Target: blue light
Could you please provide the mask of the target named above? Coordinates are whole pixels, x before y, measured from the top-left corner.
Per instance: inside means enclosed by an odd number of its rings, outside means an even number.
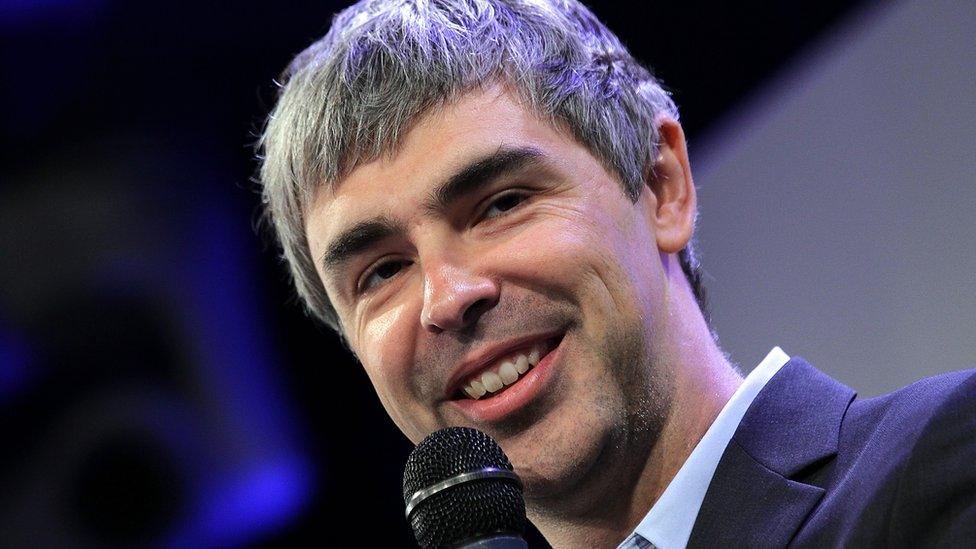
[[[32,371],[30,367],[30,348],[26,341],[11,332],[0,331],[0,402],[6,401],[25,387],[32,376]]]
[[[178,240],[185,244],[159,273],[170,295],[178,299],[188,346],[197,363],[196,374],[203,385],[211,388],[216,431],[207,437],[227,456],[223,461],[205,466],[187,523],[167,544],[178,547],[246,544],[286,528],[309,502],[315,485],[313,467],[302,450],[300,429],[274,367],[278,360],[269,337],[271,329],[263,323],[266,317],[254,297],[260,289],[253,276],[252,253],[256,253],[253,232],[227,201],[226,191],[201,182],[181,219]]]
[[[310,465],[298,454],[265,460],[213,490],[209,499],[204,500],[199,520],[201,538],[208,543],[232,545],[258,539],[264,534],[279,530],[290,523],[308,502],[311,496],[312,476]]]
[[[104,0],[0,0],[0,26],[21,25],[53,19],[65,20],[69,19],[86,18],[95,12],[105,4]]]

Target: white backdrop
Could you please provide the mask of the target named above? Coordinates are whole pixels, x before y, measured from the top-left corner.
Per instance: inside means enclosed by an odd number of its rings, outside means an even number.
[[[703,138],[690,144],[693,171],[699,191],[700,218],[698,233],[714,320],[723,346],[748,373],[774,344],[809,361],[869,397],[932,374],[976,366],[976,1],[919,0],[869,7],[852,15]]]

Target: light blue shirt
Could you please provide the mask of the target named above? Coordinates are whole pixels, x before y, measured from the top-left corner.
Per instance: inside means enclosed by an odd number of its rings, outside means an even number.
[[[791,358],[776,346],[747,377],[721,411],[663,493],[631,535],[619,545],[617,549],[644,549],[650,547],[661,549],[676,549],[686,547],[707,490],[722,455],[748,408],[764,386]]]

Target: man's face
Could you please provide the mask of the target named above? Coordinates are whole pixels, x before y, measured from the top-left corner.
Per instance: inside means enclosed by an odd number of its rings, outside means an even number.
[[[315,198],[306,226],[313,256],[351,347],[361,360],[386,410],[402,431],[415,443],[439,428],[459,425],[477,428],[496,437],[522,477],[529,497],[550,497],[588,474],[595,466],[660,426],[670,401],[669,378],[656,351],[657,325],[665,318],[667,283],[654,235],[655,196],[647,188],[635,204],[626,197],[618,179],[566,131],[560,131],[522,107],[504,87],[473,91],[454,103],[426,115],[406,134],[394,155],[360,165],[332,189],[322,187]],[[534,349],[542,360],[512,381],[504,362],[523,370]],[[493,388],[496,373],[504,387],[473,399],[484,387]]]

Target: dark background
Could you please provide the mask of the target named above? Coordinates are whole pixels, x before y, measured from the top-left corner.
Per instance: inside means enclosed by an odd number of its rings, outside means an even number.
[[[402,467],[411,446],[386,417],[364,373],[342,349],[334,335],[303,316],[271,238],[256,228],[259,208],[253,145],[275,97],[274,79],[292,56],[325,33],[339,2],[144,3],[103,0],[1,1],[0,6],[0,140],[0,496],[0,539],[14,545],[238,545],[298,542],[333,545],[347,534],[386,546],[408,546],[412,539],[399,499]],[[857,2],[823,0],[815,2],[604,2],[590,6],[673,91],[690,142],[840,21],[859,14]]]

